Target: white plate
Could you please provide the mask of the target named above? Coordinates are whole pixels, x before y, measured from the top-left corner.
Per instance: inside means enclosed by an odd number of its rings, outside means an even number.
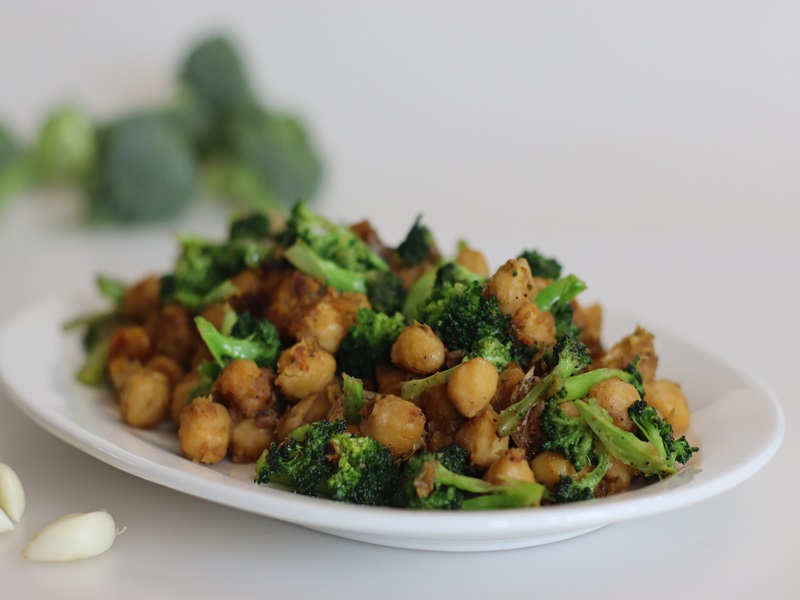
[[[347,538],[394,547],[448,551],[475,551],[507,549],[540,545],[580,535],[614,522],[675,510],[719,494],[744,481],[763,467],[776,452],[783,436],[784,422],[777,402],[763,386],[745,373],[703,350],[663,331],[655,329],[661,376],[680,381],[694,411],[689,440],[702,448],[679,474],[650,486],[608,498],[575,504],[503,511],[436,513],[346,505],[323,499],[305,497],[253,483],[253,467],[224,463],[210,468],[194,464],[179,455],[176,433],[168,427],[153,431],[136,430],[123,425],[108,393],[87,389],[74,381],[74,374],[83,357],[77,336],[64,336],[60,324],[98,304],[96,298],[62,297],[35,304],[8,322],[0,332],[0,377],[18,406],[42,427],[68,443],[109,464],[133,475],[207,500]],[[607,312],[605,328],[611,340],[632,330],[634,322]]]

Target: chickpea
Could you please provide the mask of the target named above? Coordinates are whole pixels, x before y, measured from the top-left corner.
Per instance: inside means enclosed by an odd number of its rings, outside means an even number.
[[[171,386],[175,386],[184,377],[184,372],[181,366],[173,359],[164,355],[156,355],[149,360],[145,365],[146,368],[163,373],[168,379]]]
[[[140,428],[152,428],[159,424],[167,415],[167,411],[170,395],[170,386],[168,378],[161,372],[143,368],[137,370],[131,374],[120,391],[119,400],[119,411],[124,422],[132,426]]]
[[[377,392],[383,394],[392,394],[400,396],[401,387],[402,383],[409,380],[415,376],[390,364],[386,363],[380,365],[376,368],[375,377],[377,385]]]
[[[193,400],[195,391],[203,378],[196,372],[192,372],[173,387],[170,403],[169,411],[171,419],[174,423],[179,424],[181,411]]]
[[[441,341],[428,325],[415,322],[403,330],[391,348],[391,359],[393,363],[405,370],[421,375],[429,375],[440,369],[444,363],[445,357],[445,347]]]
[[[573,301],[573,321],[580,331],[580,338],[588,348],[593,359],[596,359],[603,354],[603,350],[601,341],[602,321],[603,314],[601,305],[596,304],[585,306],[577,302]]]
[[[454,438],[457,443],[468,451],[472,463],[482,469],[487,469],[504,451],[508,450],[509,437],[498,437],[496,430],[496,413],[489,407],[483,412],[473,417],[458,429]]]
[[[655,380],[645,384],[645,398],[648,404],[654,407],[661,417],[671,425],[675,436],[680,437],[688,430],[690,422],[690,412],[687,400],[679,384],[668,380]]]
[[[633,403],[641,399],[639,394],[634,386],[615,377],[611,377],[592,386],[589,392],[589,396],[597,400],[598,404],[607,411],[612,418],[616,426],[625,431],[634,432],[637,428],[628,414],[628,410]]]
[[[263,419],[259,415],[242,420],[234,426],[231,436],[229,452],[234,463],[246,463],[255,462],[260,456],[276,439],[274,414],[272,419]]]
[[[626,490],[632,481],[640,472],[636,469],[620,461],[616,457],[612,456],[610,466],[604,477],[595,489],[595,496],[600,497],[609,496]]]
[[[137,360],[132,360],[122,355],[109,359],[107,368],[109,379],[114,389],[118,392],[123,388],[133,373],[141,369],[143,365]]]
[[[272,384],[274,378],[271,372],[258,366],[254,361],[245,359],[237,359],[230,362],[217,377],[212,385],[212,395],[215,400],[235,410],[244,417],[251,417],[271,404],[274,399]]]
[[[399,459],[409,455],[424,445],[426,419],[421,409],[412,403],[394,395],[378,395],[374,401],[366,404],[362,412],[362,420],[360,426],[361,434],[371,437],[389,447],[393,458]]]
[[[537,291],[527,260],[521,258],[508,260],[489,280],[488,289],[497,298],[502,314],[513,315],[520,307],[534,298]]]
[[[500,412],[509,406],[514,402],[514,395],[517,388],[524,377],[526,373],[517,364],[512,363],[499,374],[497,389],[494,396],[491,401],[491,405],[496,412]]]
[[[278,420],[277,429],[278,440],[283,440],[296,428],[302,425],[314,422],[327,417],[332,405],[330,396],[324,391],[309,396],[301,400],[287,409]]]
[[[510,481],[521,481],[535,483],[535,476],[526,458],[524,449],[520,448],[512,448],[502,453],[496,461],[492,463],[482,478],[488,482],[493,484],[500,485],[506,484]]]
[[[318,342],[322,348],[331,353],[337,352],[342,341],[346,335],[348,330],[345,316],[340,313],[329,299],[325,298],[311,306],[290,323],[289,330],[294,339],[312,338]]]
[[[592,364],[592,368],[605,367],[623,369],[637,356],[639,357],[638,367],[645,383],[652,381],[655,377],[658,360],[654,345],[654,335],[638,326],[635,331],[615,344],[602,356]]]
[[[303,339],[281,353],[277,361],[278,376],[275,381],[276,386],[288,397],[298,399],[314,394],[322,390],[333,377],[336,369],[336,362],[334,356],[323,348],[315,340]]]
[[[558,453],[550,451],[538,452],[530,462],[530,466],[534,475],[535,480],[551,490],[555,487],[561,476],[573,476],[577,473],[571,462],[562,455]]]
[[[510,325],[511,333],[518,342],[525,345],[535,345],[538,349],[555,345],[556,327],[552,313],[540,310],[534,302],[527,302],[519,307],[513,314]]]
[[[181,413],[178,433],[181,449],[185,456],[193,461],[208,464],[213,464],[221,461],[227,454],[230,441],[231,429],[231,420],[227,409],[222,405],[212,401],[211,396],[203,396],[194,399]]]
[[[447,394],[447,384],[441,384],[423,392],[419,398],[420,404],[426,418],[426,425],[428,434],[427,449],[433,451],[453,443],[455,433],[459,426],[466,420],[455,407]]]
[[[153,335],[156,352],[170,357],[182,365],[187,365],[200,339],[192,316],[187,309],[182,306],[172,304],[163,307],[156,321]]]
[[[265,315],[275,326],[282,336],[290,336],[289,327],[292,321],[298,313],[325,295],[325,287],[316,280],[291,268],[285,273],[268,302],[265,311]]]
[[[144,323],[150,315],[156,313],[160,305],[160,290],[161,286],[159,277],[153,276],[148,276],[134,285],[126,289],[121,300],[120,309],[122,314],[125,319],[140,323]]]
[[[455,262],[460,265],[465,267],[472,272],[483,277],[488,277],[490,273],[490,269],[487,261],[482,252],[472,249],[465,245],[461,245],[457,256]]]
[[[119,356],[123,356],[132,360],[144,361],[151,355],[152,349],[150,337],[144,328],[138,325],[123,325],[116,328],[113,333],[110,340],[108,353],[110,358]]]
[[[465,417],[473,417],[489,405],[497,389],[499,376],[495,366],[490,362],[480,357],[475,357],[459,365],[453,373],[447,385],[448,396],[458,411]]]

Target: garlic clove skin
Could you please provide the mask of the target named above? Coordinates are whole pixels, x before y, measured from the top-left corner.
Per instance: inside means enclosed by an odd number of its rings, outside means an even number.
[[[16,523],[20,522],[26,507],[26,501],[25,494],[20,479],[14,470],[7,464],[0,462],[0,509],[4,511],[11,520]]]
[[[94,557],[108,550],[115,540],[117,533],[114,520],[108,512],[102,510],[89,513],[76,513],[64,516],[46,526],[34,536],[21,553],[26,559],[36,561],[71,561]]]
[[[11,531],[15,530],[15,525],[4,511],[0,508],[0,533]]]

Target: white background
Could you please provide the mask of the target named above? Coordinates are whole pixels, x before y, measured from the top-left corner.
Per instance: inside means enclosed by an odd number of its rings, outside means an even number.
[[[324,154],[328,171],[319,209],[345,222],[369,216],[389,242],[397,241],[421,211],[446,250],[464,236],[498,264],[523,247],[538,247],[587,280],[592,297],[658,322],[741,365],[764,381],[780,401],[787,421],[786,439],[777,456],[759,475],[722,496],[675,513],[614,525],[582,537],[540,548],[485,554],[435,554],[362,545],[211,505],[118,472],[47,435],[0,395],[0,459],[16,467],[29,493],[29,511],[16,533],[0,535],[0,576],[4,597],[130,598],[169,597],[209,598],[260,593],[267,597],[439,597],[552,596],[567,586],[578,597],[793,597],[800,528],[796,466],[798,423],[796,370],[800,193],[800,6],[791,2],[292,2],[5,2],[0,7],[0,118],[30,137],[49,108],[68,98],[82,103],[100,120],[167,96],[182,52],[201,34],[221,29],[237,35],[265,100],[304,116]],[[224,230],[224,209],[201,202],[176,222],[140,230],[84,229],[70,198],[36,194],[10,205],[0,217],[0,321],[43,296],[89,287],[97,271],[132,277],[170,267],[175,229],[214,233]],[[107,555],[75,565],[25,564],[18,551],[38,528],[62,514],[105,506],[128,530]]]

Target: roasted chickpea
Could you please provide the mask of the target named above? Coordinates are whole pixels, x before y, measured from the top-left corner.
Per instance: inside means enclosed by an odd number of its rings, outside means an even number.
[[[603,479],[594,491],[596,497],[602,497],[612,495],[626,490],[630,485],[634,477],[640,474],[638,470],[618,460],[615,456],[611,456],[611,464]]]
[[[134,285],[126,289],[123,295],[120,306],[120,311],[125,318],[139,323],[144,323],[153,314],[157,311],[160,305],[160,278],[153,276],[148,276]]]
[[[213,464],[221,461],[227,454],[230,441],[231,429],[231,420],[227,409],[222,405],[212,401],[210,395],[196,398],[182,410],[180,417],[180,426],[178,432],[181,450],[187,458],[193,461],[208,464]]]
[[[512,315],[523,305],[533,300],[537,292],[527,260],[521,258],[508,260],[489,280],[488,289],[497,298],[502,314]]]
[[[231,458],[234,463],[244,463],[255,462],[260,456],[277,438],[275,431],[275,421],[274,414],[270,420],[256,416],[245,418],[234,426],[232,431],[229,450]]]
[[[513,403],[515,391],[526,374],[516,363],[510,363],[499,375],[497,389],[494,396],[491,401],[493,409],[497,412],[502,411]]]
[[[110,358],[114,358],[119,356],[123,356],[131,360],[144,361],[148,359],[152,352],[152,346],[150,337],[142,326],[136,325],[122,325],[115,329],[110,339],[108,353]]]
[[[509,437],[498,437],[496,430],[496,414],[489,406],[485,411],[471,418],[459,428],[455,435],[455,441],[469,452],[471,463],[482,469],[487,469],[509,447]]]
[[[385,445],[390,449],[393,458],[398,459],[409,455],[424,445],[426,419],[421,409],[412,403],[394,395],[378,395],[374,401],[366,404],[362,412],[362,420],[360,426],[361,433],[375,439]]]
[[[331,353],[337,352],[342,341],[347,333],[347,320],[344,315],[339,312],[331,300],[327,298],[323,298],[318,302],[310,306],[291,321],[289,328],[291,335],[296,339],[310,338],[316,340],[322,348]]]
[[[156,321],[153,333],[154,345],[158,354],[162,354],[172,358],[181,365],[187,365],[191,358],[200,339],[192,316],[187,309],[182,306],[171,304],[163,307]]]
[[[287,436],[296,428],[302,425],[314,422],[327,417],[328,414],[332,407],[331,396],[325,390],[302,399],[288,408],[281,416],[278,421],[277,428],[278,439],[282,440]]]
[[[551,490],[556,486],[561,476],[573,476],[577,473],[571,462],[562,455],[558,453],[550,451],[538,452],[530,462],[530,466],[534,475],[535,480]]]
[[[552,313],[540,310],[534,302],[528,302],[520,306],[513,314],[510,325],[511,333],[518,342],[525,345],[532,345],[538,348],[553,346],[555,342],[556,331],[555,320]]]
[[[636,430],[636,426],[628,415],[628,410],[633,403],[641,399],[639,394],[634,386],[615,377],[596,383],[589,391],[589,396],[597,400],[598,404],[608,412],[617,427],[626,431],[632,432]]]
[[[479,276],[488,277],[490,273],[490,269],[487,261],[482,252],[472,249],[465,245],[461,245],[458,252],[455,262]]]
[[[316,393],[322,390],[334,376],[336,368],[336,361],[332,354],[325,350],[315,340],[303,339],[281,353],[277,361],[278,376],[275,381],[276,386],[287,396],[294,399],[299,399]]]
[[[464,417],[473,417],[489,405],[497,389],[499,377],[497,370],[492,363],[480,357],[475,357],[463,363],[456,368],[447,385],[447,393],[454,406]]]
[[[160,372],[167,376],[171,386],[175,386],[184,377],[184,372],[181,366],[173,359],[164,355],[156,355],[144,364],[146,368]]]
[[[506,484],[511,481],[535,482],[534,474],[526,458],[524,449],[520,448],[512,448],[500,454],[497,460],[492,463],[482,478],[488,482],[493,484],[500,485]]]
[[[391,349],[391,359],[394,364],[407,371],[421,375],[429,375],[440,369],[444,363],[445,357],[445,347],[439,338],[428,325],[415,322],[405,328],[398,337]]]
[[[426,418],[426,425],[428,438],[426,446],[428,450],[436,450],[453,443],[455,433],[465,419],[454,406],[447,393],[447,384],[441,384],[423,392],[419,398],[420,404]]]
[[[167,415],[167,409],[170,397],[170,387],[169,380],[163,373],[149,369],[141,368],[132,373],[120,391],[119,398],[119,410],[123,421],[132,426],[140,428],[152,428],[159,424]]]
[[[251,417],[269,406],[274,399],[272,387],[274,376],[268,369],[262,369],[254,361],[245,359],[237,359],[230,362],[217,377],[212,386],[212,395],[215,400],[235,410],[244,417]]]
[[[633,333],[625,337],[612,346],[609,350],[592,364],[592,368],[606,367],[611,368],[624,369],[637,355],[639,358],[638,368],[645,382],[651,382],[655,377],[658,361],[654,345],[654,335],[638,326]]]
[[[656,380],[645,384],[645,397],[648,404],[654,407],[661,417],[671,425],[675,436],[680,437],[688,430],[690,422],[690,412],[687,400],[679,384],[668,380]]]
[[[193,372],[185,376],[185,377],[173,387],[170,401],[169,412],[171,419],[174,423],[179,424],[181,411],[193,400],[193,394],[197,389],[203,378],[197,372]]]

